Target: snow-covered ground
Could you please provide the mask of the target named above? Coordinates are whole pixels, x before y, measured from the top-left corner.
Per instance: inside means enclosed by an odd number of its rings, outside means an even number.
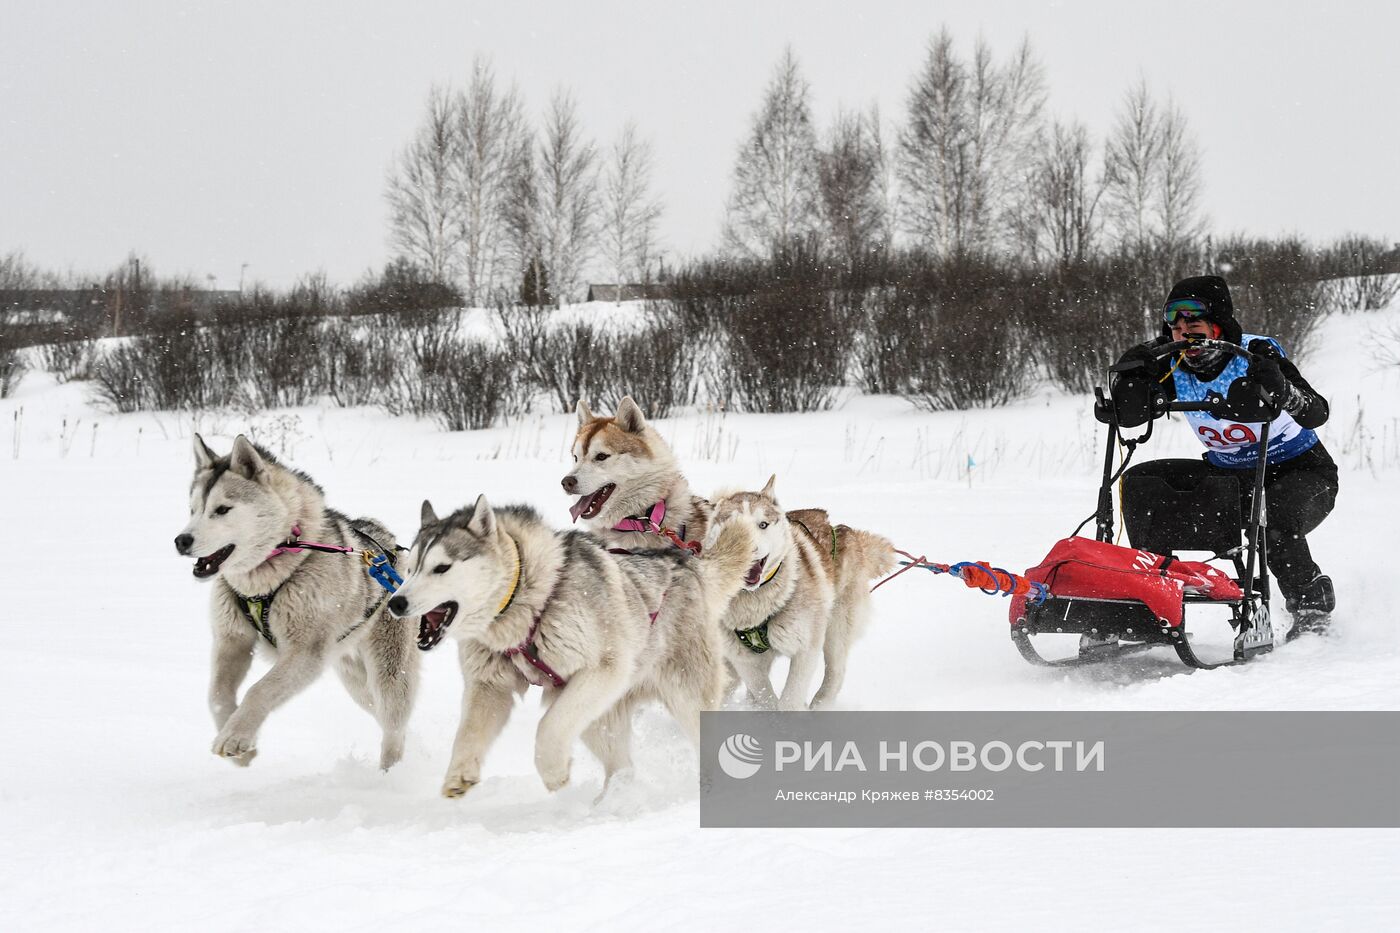
[[[601,772],[580,748],[571,787],[550,797],[534,773],[530,751],[538,694],[532,691],[488,759],[484,783],[459,802],[437,796],[459,708],[460,680],[451,651],[428,654],[406,761],[387,775],[376,770],[377,729],[329,675],[268,720],[253,767],[239,771],[209,754],[207,592],[170,544],[185,522],[192,428],[220,449],[245,430],[318,479],[338,509],[377,516],[411,537],[422,498],[455,507],[484,491],[496,502],[529,501],[565,524],[568,500],[560,490],[573,416],[536,417],[499,430],[444,435],[428,424],[362,410],[314,409],[244,415],[110,415],[90,407],[87,388],[32,373],[0,407],[0,515],[7,538],[0,657],[0,929],[595,929],[712,928],[732,922],[754,929],[962,929],[1393,928],[1400,915],[1400,831],[920,830],[700,831],[693,752],[661,713],[641,716],[637,783],[595,808]],[[1344,468],[1338,508],[1311,540],[1337,587],[1336,638],[1302,640],[1243,668],[1189,674],[1168,652],[1128,664],[1067,673],[1028,667],[1007,639],[1005,603],[926,574],[907,574],[877,593],[878,618],[855,652],[842,706],[855,709],[1400,709],[1400,659],[1392,564],[1400,502],[1400,370],[1380,371],[1366,351],[1368,330],[1400,319],[1397,312],[1332,318],[1304,372],[1334,403],[1324,439]],[[1030,566],[1092,510],[1102,448],[1085,399],[1046,393],[1001,411],[923,414],[897,399],[853,397],[832,413],[784,416],[689,414],[661,423],[698,490],[760,484],[775,471],[785,506],[818,505],[936,560],[991,559],[1012,569]],[[1183,424],[1161,424],[1149,455],[1197,454]]]

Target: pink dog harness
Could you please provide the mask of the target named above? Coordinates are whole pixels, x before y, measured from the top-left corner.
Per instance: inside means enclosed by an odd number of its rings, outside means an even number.
[[[355,548],[351,547],[299,541],[301,530],[299,523],[293,526],[288,540],[271,551],[266,559],[270,560],[285,553],[299,553],[305,550],[310,550],[329,553],[355,553]]]
[[[667,506],[664,499],[654,504],[646,517],[628,517],[621,520],[613,527],[614,531],[658,534],[665,537],[676,547],[698,556],[703,548],[699,542],[685,540],[686,526],[682,526],[679,534],[672,530],[661,526],[667,513]]]

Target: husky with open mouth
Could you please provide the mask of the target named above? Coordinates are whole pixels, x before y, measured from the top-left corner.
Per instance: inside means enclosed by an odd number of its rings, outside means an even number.
[[[429,502],[423,504],[422,525],[406,561],[406,579],[389,604],[390,612],[406,618],[421,650],[430,650],[448,636],[456,641],[465,683],[462,717],[441,793],[458,798],[480,781],[483,759],[509,717],[515,697],[532,685],[544,687],[546,710],[537,728],[535,763],[546,788],[555,791],[569,782],[572,743],[580,737],[604,765],[606,781],[630,768],[630,717],[637,703],[659,699],[693,742],[698,745],[701,711],[719,706],[724,682],[718,619],[740,587],[755,546],[751,525],[738,521],[717,530],[713,546],[702,559],[674,549],[613,554],[599,538],[581,531],[559,532],[545,525],[535,511],[522,505],[493,509],[483,495],[471,506],[440,519]]]
[[[352,698],[378,721],[382,730],[380,768],[388,769],[400,759],[417,683],[418,659],[410,633],[384,609],[389,594],[369,574],[361,555],[394,555],[396,540],[378,521],[362,518],[352,520],[326,506],[323,491],[307,475],[280,464],[270,453],[239,435],[227,457],[216,454],[195,434],[195,472],[190,494],[190,521],[174,541],[179,555],[194,558],[193,577],[214,582],[210,613],[214,639],[209,703],[217,731],[212,752],[245,767],[258,754],[257,733],[269,714],[314,681],[332,663]],[[272,657],[272,667],[237,700],[237,694],[259,645]]]
[[[560,482],[565,493],[576,499],[570,510],[573,519],[617,548],[666,548],[686,542],[700,542],[707,534],[711,505],[706,499],[693,495],[668,445],[649,423],[631,396],[622,399],[613,417],[595,415],[582,400],[577,407],[579,426],[571,452],[575,466]]]
[[[831,706],[841,688],[851,647],[870,615],[870,581],[894,568],[893,545],[881,536],[842,525],[832,526],[824,509],[807,509],[784,512],[776,499],[774,475],[759,492],[736,492],[717,498],[712,519],[721,526],[742,516],[758,529],[758,550],[745,575],[744,586],[720,621],[727,656],[756,705],[785,710],[807,709],[810,684],[820,660],[825,659],[824,679],[810,705],[813,710]],[[776,655],[792,659],[781,694],[775,697],[769,673]]]

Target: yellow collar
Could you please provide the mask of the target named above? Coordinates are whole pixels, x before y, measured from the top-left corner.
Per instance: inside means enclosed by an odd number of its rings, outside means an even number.
[[[766,585],[768,583],[774,578],[783,564],[783,561],[780,561],[765,578],[761,581],[760,586]]]
[[[515,561],[514,574],[509,591],[496,611],[496,616],[499,617],[509,606],[513,600],[518,588],[521,577],[522,567],[518,544],[511,536],[505,535],[511,543],[515,554]]]

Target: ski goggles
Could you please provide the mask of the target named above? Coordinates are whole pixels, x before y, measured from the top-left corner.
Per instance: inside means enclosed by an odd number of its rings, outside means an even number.
[[[1163,319],[1166,324],[1171,325],[1181,321],[1189,321],[1205,319],[1211,312],[1205,302],[1197,299],[1179,299],[1166,303],[1163,312]]]

